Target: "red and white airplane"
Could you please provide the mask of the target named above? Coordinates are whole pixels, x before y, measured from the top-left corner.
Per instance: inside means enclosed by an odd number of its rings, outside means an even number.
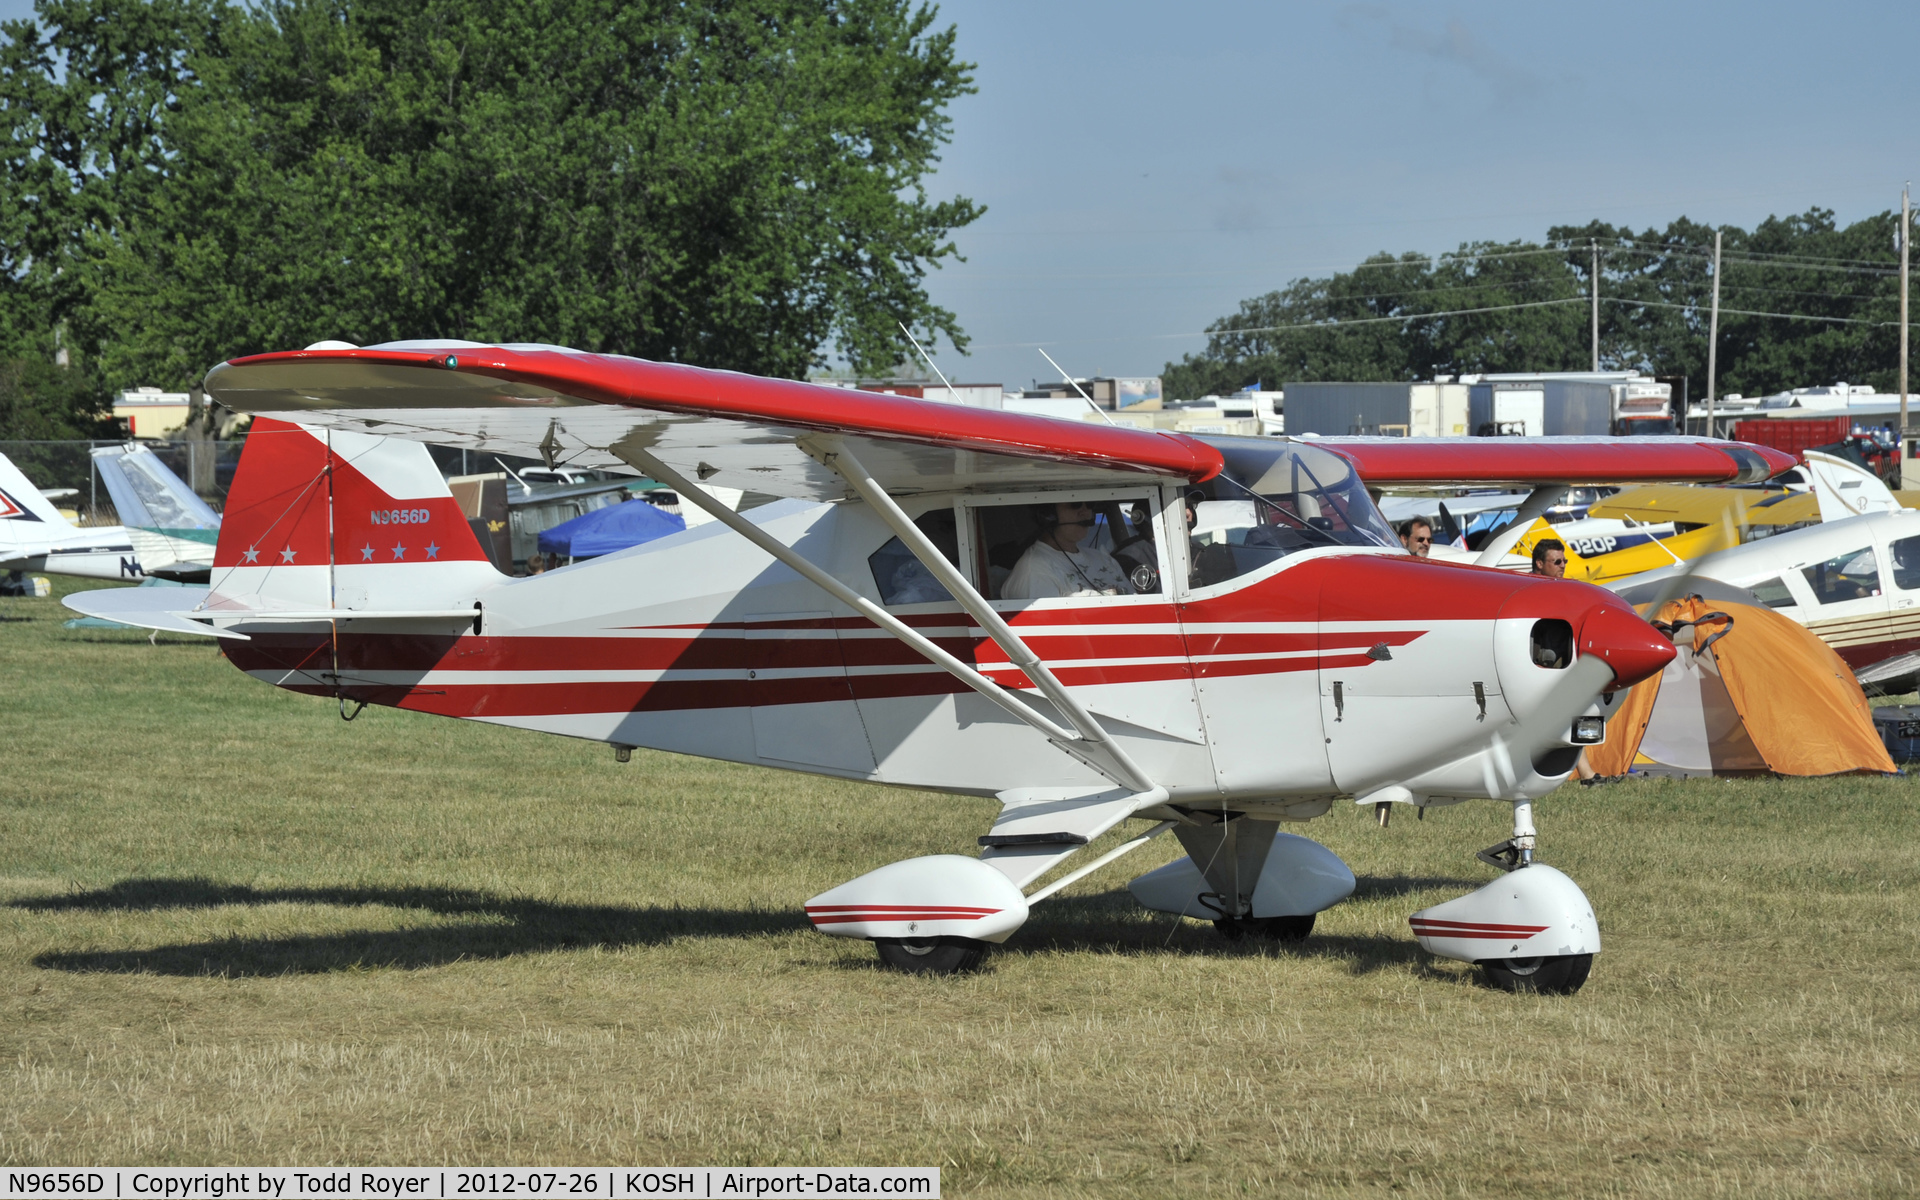
[[[1297,938],[1355,886],[1351,870],[1319,844],[1281,830],[1348,802],[1429,806],[1487,797],[1513,805],[1514,838],[1482,856],[1514,871],[1483,890],[1414,915],[1415,933],[1431,952],[1481,964],[1496,985],[1568,993],[1583,983],[1600,939],[1590,905],[1571,879],[1533,860],[1532,802],[1564,781],[1582,744],[1601,740],[1613,690],[1661,670],[1674,649],[1621,599],[1594,587],[1411,558],[1383,522],[1367,486],[1462,482],[1535,486],[1542,497],[1579,482],[1757,481],[1791,464],[1786,455],[1734,443],[1687,440],[1313,440],[1206,438],[1060,421],[540,346],[417,342],[253,356],[218,366],[206,380],[210,395],[257,418],[230,494],[209,591],[194,604],[125,589],[70,599],[81,612],[228,638],[227,657],[256,679],[349,704],[382,704],[634,746],[1001,800],[978,857],[941,855],[890,864],[806,902],[820,931],[875,941],[885,962],[918,972],[964,970],[1022,925],[1031,905],[1167,829],[1188,856],[1131,884],[1143,905],[1216,921],[1225,933]],[[507,578],[488,564],[422,442],[650,475],[717,519],[681,534],[531,578]],[[1005,600],[1000,589],[1037,536],[1056,548],[1097,540],[1129,573],[1067,595]],[[1107,854],[1034,886],[1129,819],[1152,826]],[[736,513],[700,484],[780,498]],[[1211,542],[1188,539],[1187,505],[1210,505]]]

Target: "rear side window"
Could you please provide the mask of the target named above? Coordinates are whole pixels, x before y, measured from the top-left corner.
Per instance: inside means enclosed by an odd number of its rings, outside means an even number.
[[[1783,579],[1777,577],[1751,586],[1750,590],[1762,604],[1776,609],[1796,606],[1798,603],[1784,583]]]
[[[944,586],[896,536],[871,555],[868,560],[883,606],[933,602],[952,602],[952,597]],[[956,523],[952,509],[936,509],[916,519],[915,523],[949,561],[958,566]]]
[[[1880,583],[1877,564],[1870,545],[1803,568],[1803,573],[1818,603],[1829,604],[1880,595]]]
[[[1894,586],[1902,590],[1920,590],[1920,535],[1893,541],[1890,546],[1891,558],[1891,568]]]

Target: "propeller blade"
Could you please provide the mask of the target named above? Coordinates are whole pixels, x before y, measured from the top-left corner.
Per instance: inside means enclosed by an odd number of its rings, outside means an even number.
[[[1665,604],[1687,594],[1686,589],[1697,579],[1708,578],[1707,571],[1713,563],[1744,543],[1750,527],[1743,517],[1736,526],[1730,512],[1723,512],[1722,517],[1725,545],[1700,557],[1674,575],[1663,581],[1660,589],[1649,603],[1644,614],[1646,621],[1653,622]]]

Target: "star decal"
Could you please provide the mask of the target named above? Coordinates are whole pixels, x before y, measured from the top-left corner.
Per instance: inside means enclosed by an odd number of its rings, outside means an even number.
[[[363,562],[372,561],[374,550],[370,544],[365,546],[361,549],[362,559]]]
[[[391,549],[395,560],[401,560],[404,556],[404,546],[397,545]]]
[[[436,559],[439,548],[437,545],[430,542],[425,549],[428,559]]]
[[[257,548],[250,547],[243,555],[245,563],[252,563],[257,562],[259,553]]]
[[[286,548],[280,552],[283,563],[289,564],[294,562],[296,552],[290,548]]]

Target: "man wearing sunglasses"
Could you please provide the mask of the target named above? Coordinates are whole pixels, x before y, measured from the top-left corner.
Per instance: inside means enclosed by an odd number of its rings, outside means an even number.
[[[1562,541],[1555,538],[1544,538],[1534,546],[1531,558],[1531,574],[1557,579],[1564,578],[1567,565],[1566,549]]]
[[[1423,518],[1416,517],[1406,522],[1401,534],[1403,545],[1412,555],[1424,557],[1429,556],[1433,539],[1432,524]]]
[[[1133,594],[1125,570],[1113,556],[1089,541],[1095,524],[1092,506],[1084,500],[1033,506],[1031,511],[1038,529],[1035,541],[1023,554],[999,591],[1002,599],[1032,599],[1050,597]]]

